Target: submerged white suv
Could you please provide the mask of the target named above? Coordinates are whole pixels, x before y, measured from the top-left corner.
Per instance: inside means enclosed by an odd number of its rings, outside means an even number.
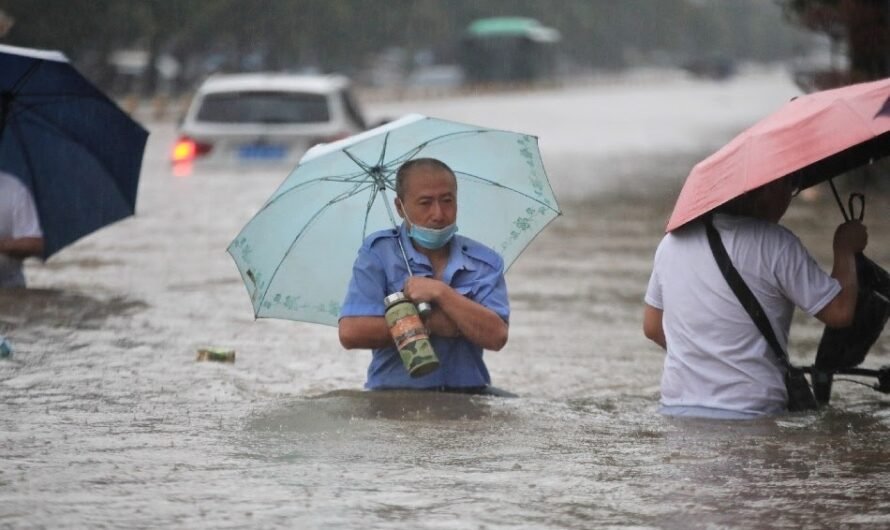
[[[171,153],[173,164],[196,164],[229,167],[262,166],[276,163],[294,166],[311,146],[346,137],[366,129],[365,121],[351,94],[349,79],[339,75],[301,75],[266,73],[216,75],[206,79],[196,92],[180,126],[180,135]]]

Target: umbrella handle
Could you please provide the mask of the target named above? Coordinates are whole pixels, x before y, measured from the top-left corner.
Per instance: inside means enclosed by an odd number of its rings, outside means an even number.
[[[860,193],[851,193],[848,199],[848,207],[849,215],[851,220],[856,219],[854,220],[862,221],[864,217],[865,209],[865,199],[864,194]],[[858,216],[856,215],[855,204],[855,199],[858,199],[860,211]]]
[[[845,221],[856,219],[857,220],[862,221],[864,217],[865,207],[865,199],[864,194],[856,192],[850,194],[848,199],[847,208],[845,209],[837,190],[832,179],[828,179],[828,181],[839,208],[841,211]],[[855,199],[858,199],[860,209],[858,217],[856,216],[855,207]]]

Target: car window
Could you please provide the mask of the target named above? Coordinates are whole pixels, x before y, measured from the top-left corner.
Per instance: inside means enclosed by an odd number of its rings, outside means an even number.
[[[342,100],[347,114],[350,119],[359,129],[366,129],[366,123],[362,115],[351,94],[347,89],[341,92]]]
[[[327,96],[321,94],[266,91],[244,91],[238,92],[206,94],[197,115],[197,120],[204,122],[237,123],[311,123],[326,122],[330,120]]]

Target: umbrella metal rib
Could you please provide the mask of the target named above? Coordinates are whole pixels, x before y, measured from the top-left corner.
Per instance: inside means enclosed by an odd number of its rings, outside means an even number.
[[[349,192],[345,192],[330,200],[319,208],[308,220],[295,236],[283,255],[282,259],[275,268],[270,276],[262,296],[264,297],[272,283],[278,271],[284,262],[284,258],[288,256],[299,241],[303,234],[307,232],[321,215],[326,210],[331,206],[349,198],[369,188],[369,186],[365,186],[361,187],[361,184],[366,184],[366,182],[360,182]]]
[[[15,113],[16,116],[21,115],[30,119],[45,131],[53,133],[69,142],[82,148],[82,153],[88,154],[95,163],[103,169],[102,175],[112,175],[114,171],[106,165],[105,161],[95,155],[89,145],[80,140],[74,131],[66,130],[53,121],[36,110],[40,105],[25,106],[17,102],[13,108],[17,107],[23,110]],[[15,129],[15,137],[18,141],[24,155],[30,174],[34,175],[34,167],[24,132],[20,129],[19,121],[7,118],[7,122],[12,124]],[[120,183],[113,179],[108,179],[118,193],[121,199],[131,207],[135,207],[134,203],[127,199],[127,194],[120,187]],[[86,97],[88,98],[69,98],[72,99],[96,99],[101,101],[100,98]],[[2,135],[6,122],[0,129],[0,135]],[[36,187],[36,182],[32,182],[32,186]]]
[[[38,61],[31,64],[25,72],[14,84],[12,88],[11,92],[14,93],[18,92],[23,85],[27,83],[30,78],[43,63],[42,61]]]
[[[384,162],[386,139],[384,141],[384,148],[381,152],[380,160],[376,166],[371,165],[355,156],[346,149],[341,151],[360,168],[361,172],[345,175],[332,175],[310,179],[299,183],[272,198],[261,208],[260,212],[276,202],[310,184],[318,182],[339,182],[351,183],[357,178],[372,176],[373,168],[379,168],[381,172],[386,169],[390,175],[395,172],[391,169],[413,158],[425,148],[434,142],[459,135],[480,134],[491,131],[464,131],[438,136],[431,139],[387,162]],[[456,174],[464,175],[478,181],[501,187],[537,201],[535,198],[479,176],[464,172],[455,170]],[[394,189],[394,185],[384,178],[383,182],[389,187]]]
[[[455,174],[466,177],[473,180],[473,181],[499,188],[519,195],[534,201],[550,209],[555,212],[560,213],[558,210],[537,198],[515,189],[479,176],[458,170],[454,170]]]
[[[346,149],[344,149],[344,153],[355,163],[361,167],[373,178],[376,185],[376,191],[381,194],[386,211],[394,229],[397,229],[398,225],[389,203],[386,193],[387,184],[390,184],[383,172],[383,168],[391,169],[394,165],[392,162],[386,166],[384,164],[390,133],[385,133],[383,141],[383,145],[376,165],[372,167],[367,167],[365,163]],[[362,237],[364,238],[367,234],[367,221],[377,193],[373,193],[369,200],[364,219]],[[413,271],[400,237],[398,239],[399,248],[409,274],[413,277]],[[392,171],[388,173],[391,175]]]

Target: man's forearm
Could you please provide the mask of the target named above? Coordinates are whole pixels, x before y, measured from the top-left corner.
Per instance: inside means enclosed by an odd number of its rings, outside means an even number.
[[[16,258],[21,259],[29,257],[39,256],[43,253],[44,245],[43,237],[26,237],[24,238],[12,238],[0,239],[0,253]]]
[[[663,311],[645,303],[643,322],[643,327],[644,335],[662,348],[666,350],[666,340],[663,327]]]
[[[393,340],[384,317],[343,317],[339,323],[339,337],[342,346],[347,349],[376,349],[393,345]]]
[[[462,335],[471,342],[485,349],[496,351],[501,349],[506,344],[508,335],[508,325],[493,311],[449,288],[437,301],[437,305],[454,323]]]
[[[838,318],[841,320],[839,327],[849,325],[855,314],[855,308],[858,296],[858,279],[856,265],[855,255],[851,253],[840,253],[834,255],[834,262],[831,276],[839,281],[841,287],[841,291],[836,298],[836,303],[835,312],[839,314]]]
[[[430,315],[425,319],[425,323],[431,334],[444,337],[457,337],[461,335],[459,328],[457,326],[445,312],[435,306]]]
[[[855,311],[858,295],[858,281],[855,255],[865,249],[868,239],[867,228],[858,221],[852,219],[840,225],[835,232],[833,246],[834,258],[831,276],[839,282],[841,287],[841,292],[821,310],[815,316],[830,327],[846,327],[851,324],[855,316]]]

